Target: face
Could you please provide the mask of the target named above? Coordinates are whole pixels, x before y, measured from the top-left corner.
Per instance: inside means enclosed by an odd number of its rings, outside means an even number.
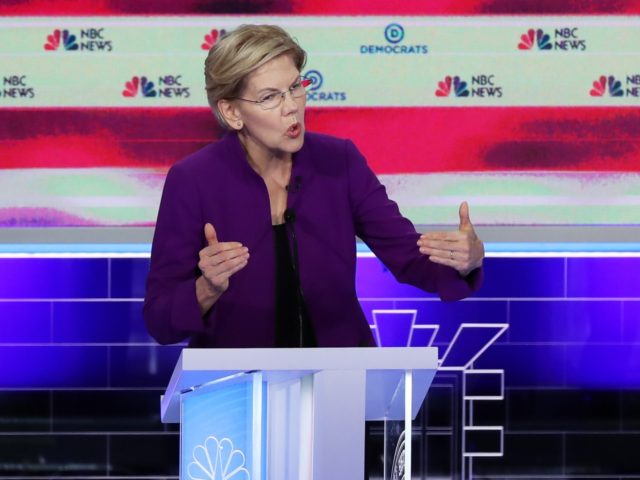
[[[238,100],[230,101],[230,112],[242,122],[243,126],[240,132],[240,138],[251,157],[255,159],[267,156],[287,157],[296,152],[302,147],[304,140],[304,113],[306,102],[306,94],[294,99],[288,91],[279,107],[264,111],[261,106],[254,103]],[[247,78],[244,90],[241,94],[242,98],[253,100],[261,100],[272,94],[276,95],[288,89],[298,81],[300,74],[291,57],[287,55],[282,55],[271,60],[251,73]],[[236,124],[232,120],[229,124],[234,128]]]

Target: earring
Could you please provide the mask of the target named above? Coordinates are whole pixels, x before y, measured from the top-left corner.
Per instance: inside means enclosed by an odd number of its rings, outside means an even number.
[[[243,123],[242,121],[238,121],[237,124],[238,129],[242,129]]]

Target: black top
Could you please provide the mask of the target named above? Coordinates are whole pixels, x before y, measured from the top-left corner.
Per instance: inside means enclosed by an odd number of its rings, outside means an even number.
[[[277,347],[315,347],[317,344],[304,299],[299,289],[298,279],[295,270],[287,233],[287,224],[273,225],[276,260],[276,314],[275,337]]]

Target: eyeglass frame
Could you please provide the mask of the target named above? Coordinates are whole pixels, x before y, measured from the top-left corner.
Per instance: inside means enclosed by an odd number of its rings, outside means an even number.
[[[292,99],[298,98],[302,98],[302,96],[298,97],[294,97],[292,91],[294,87],[296,82],[300,81],[301,87],[306,88],[314,82],[310,79],[306,78],[303,76],[299,76],[298,79],[292,86],[283,91],[274,91],[271,95],[279,96],[280,99],[277,105],[269,108],[265,108],[264,105],[265,99],[261,100],[257,100],[247,99],[239,97],[233,97],[229,100],[240,100],[248,102],[253,103],[261,107],[262,110],[273,110],[281,106],[285,98],[287,92],[290,94]]]

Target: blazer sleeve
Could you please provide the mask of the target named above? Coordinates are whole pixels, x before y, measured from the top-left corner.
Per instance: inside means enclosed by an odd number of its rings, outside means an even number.
[[[346,149],[350,202],[357,235],[369,246],[374,253],[401,283],[407,283],[429,292],[437,293],[441,299],[446,301],[457,300],[467,297],[480,288],[483,278],[482,268],[478,268],[464,278],[453,268],[431,262],[428,257],[420,253],[417,244],[419,235],[411,222],[401,214],[396,203],[388,198],[385,187],[381,184],[373,172],[368,166],[365,159],[352,142],[347,140]]]
[[[186,165],[179,163],[171,168],[167,175],[161,199],[152,247],[150,269],[147,280],[143,314],[147,330],[161,344],[177,343],[205,330],[206,326],[196,297],[195,282],[200,273],[197,267],[203,240],[203,228],[200,202],[197,186]]]

